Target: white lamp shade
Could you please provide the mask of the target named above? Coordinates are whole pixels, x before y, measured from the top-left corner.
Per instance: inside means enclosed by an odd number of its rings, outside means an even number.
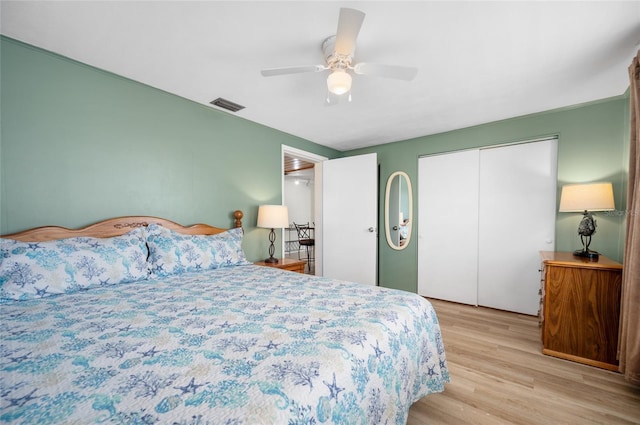
[[[287,206],[279,205],[260,205],[258,211],[257,226],[264,228],[284,228],[289,226],[288,211]]]
[[[327,81],[327,86],[329,91],[337,95],[341,95],[346,93],[350,91],[352,82],[352,76],[345,71],[341,70],[335,70],[328,76]]]
[[[612,183],[573,184],[563,186],[560,201],[559,212],[571,212],[596,211],[608,211],[615,210]]]

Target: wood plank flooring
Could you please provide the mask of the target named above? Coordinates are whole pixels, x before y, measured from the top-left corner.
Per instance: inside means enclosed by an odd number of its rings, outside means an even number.
[[[598,424],[640,424],[640,389],[626,382],[621,374],[577,363],[542,355],[540,331],[536,317],[479,307],[468,306],[431,299],[441,325],[451,379],[443,393],[429,395],[415,403],[410,410],[407,425],[521,424],[525,425]]]

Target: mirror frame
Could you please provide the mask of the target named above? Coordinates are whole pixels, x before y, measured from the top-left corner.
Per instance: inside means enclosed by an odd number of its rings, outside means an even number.
[[[385,194],[384,214],[385,226],[385,231],[387,243],[393,250],[404,250],[409,244],[413,227],[413,201],[411,181],[407,173],[400,171],[396,171],[391,174],[387,180]],[[408,217],[410,226],[405,243],[401,246],[394,243],[391,237],[389,221],[389,213],[388,215],[391,187],[392,183],[395,177],[403,177],[407,184],[407,185],[409,216]]]

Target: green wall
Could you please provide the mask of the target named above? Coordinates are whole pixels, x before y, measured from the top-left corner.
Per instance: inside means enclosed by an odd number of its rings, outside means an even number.
[[[609,180],[614,183],[617,213],[608,215],[600,213],[593,248],[620,262],[623,252],[625,197],[628,160],[629,99],[626,95],[586,105],[496,122],[446,133],[342,153],[187,100],[1,36],[0,57],[0,234],[42,225],[56,224],[76,228],[111,216],[140,214],[161,216],[185,224],[203,222],[224,226],[232,224],[232,209],[244,211],[245,249],[250,260],[267,257],[267,230],[255,228],[258,204],[281,202],[281,144],[285,144],[330,158],[376,151],[380,167],[380,230],[384,229],[383,210],[385,183],[390,173],[400,170],[408,173],[413,182],[414,214],[417,218],[417,177],[418,157],[427,154],[527,140],[550,135],[559,136],[558,172],[559,188],[565,183]],[[381,230],[379,241],[379,280],[381,285],[415,292],[417,283],[417,219],[409,246],[403,251],[390,250]],[[580,246],[576,232],[579,216],[559,212],[556,229],[556,249],[573,250]]]
[[[414,209],[414,225],[409,246],[404,251],[395,251],[389,248],[382,233],[379,239],[379,285],[417,291],[418,238],[417,231],[418,158],[422,155],[529,140],[547,136],[558,135],[558,203],[563,184],[599,181],[611,181],[614,186],[614,194],[617,212],[611,213],[598,213],[596,217],[598,227],[592,243],[592,248],[617,261],[622,261],[624,244],[624,212],[626,208],[626,182],[628,175],[629,120],[628,96],[622,96],[590,104],[541,113],[472,127],[440,134],[363,149],[348,151],[348,155],[376,152],[380,166],[380,224],[384,229],[384,194],[386,179],[395,171],[406,171],[413,183]],[[571,251],[582,247],[576,230],[582,215],[570,213],[558,213],[556,221],[556,250]]]
[[[56,224],[68,227],[79,227],[110,217],[125,215],[152,215],[167,218],[183,224],[203,222],[223,227],[232,225],[232,211],[238,208],[244,212],[245,249],[250,260],[268,257],[268,230],[255,228],[258,204],[281,203],[281,145],[285,144],[331,158],[336,157],[339,152],[240,118],[219,110],[199,104],[7,38],[2,36],[0,50],[1,127],[0,164],[0,235],[36,226]]]

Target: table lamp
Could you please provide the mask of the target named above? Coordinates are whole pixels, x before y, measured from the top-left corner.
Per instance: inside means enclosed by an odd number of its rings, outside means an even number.
[[[580,257],[585,257],[591,259],[598,259],[599,253],[589,249],[591,238],[596,229],[596,223],[592,213],[594,211],[607,211],[614,210],[614,201],[612,183],[591,183],[587,184],[572,184],[563,186],[561,196],[559,212],[583,212],[583,217],[578,227],[578,231],[583,247],[581,250],[574,251],[574,255]]]
[[[269,253],[270,257],[264,260],[267,263],[277,263],[280,261],[273,256],[275,249],[274,244],[276,237],[274,229],[277,228],[284,228],[289,226],[288,219],[288,210],[287,206],[277,205],[260,205],[258,211],[257,226],[263,228],[270,228],[269,238],[270,242]]]

